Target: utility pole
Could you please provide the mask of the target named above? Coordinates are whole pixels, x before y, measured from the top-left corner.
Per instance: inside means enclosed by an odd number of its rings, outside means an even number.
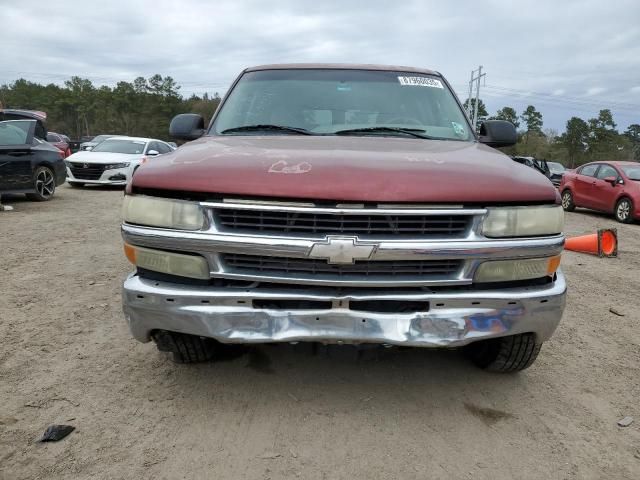
[[[481,64],[478,69],[471,72],[471,76],[469,84],[469,94],[468,99],[467,112],[470,117],[472,121],[473,128],[475,129],[477,124],[477,116],[479,100],[480,84],[480,80],[486,76],[486,73],[482,73],[483,66]],[[475,81],[476,92],[474,105],[473,112],[471,112],[471,97],[473,90],[474,83]]]

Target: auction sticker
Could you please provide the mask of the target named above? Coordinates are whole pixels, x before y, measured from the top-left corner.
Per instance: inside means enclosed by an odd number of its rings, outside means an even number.
[[[427,77],[414,77],[398,76],[399,84],[407,86],[420,86],[436,88],[444,88],[442,84],[439,80],[433,78]]]

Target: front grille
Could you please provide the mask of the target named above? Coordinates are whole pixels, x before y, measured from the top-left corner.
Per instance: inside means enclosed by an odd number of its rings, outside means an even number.
[[[83,163],[77,163],[75,164],[71,163],[70,168],[71,172],[76,179],[99,180],[105,170],[105,165],[95,164],[86,164],[89,167],[85,168]]]
[[[392,261],[357,261],[353,264],[328,264],[325,260],[302,258],[281,257],[235,254],[222,254],[221,259],[226,268],[231,270],[235,273],[244,273],[256,275],[275,276],[319,276],[325,280],[328,276],[338,278],[353,276],[358,277],[379,277],[392,278],[426,276],[441,278],[451,276],[458,272],[461,266],[461,260],[414,260]]]
[[[215,216],[218,227],[222,230],[244,233],[254,233],[259,232],[277,234],[295,233],[328,235],[335,234],[429,237],[462,237],[467,231],[472,218],[472,215],[450,215],[444,214],[432,215],[380,215],[334,214],[306,212],[269,211],[221,208],[215,211]]]

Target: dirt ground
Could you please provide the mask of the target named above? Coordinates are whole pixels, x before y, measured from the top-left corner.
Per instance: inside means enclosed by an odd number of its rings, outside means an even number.
[[[567,252],[562,258],[570,289],[564,319],[552,340],[546,343],[537,362],[527,371],[514,375],[488,374],[473,367],[454,351],[390,350],[369,361],[308,355],[286,346],[263,347],[228,361],[192,366],[174,365],[151,344],[141,344],[131,339],[121,311],[120,290],[123,278],[130,269],[123,255],[119,230],[121,190],[88,188],[79,191],[64,185],[49,203],[32,203],[16,197],[9,202],[16,210],[0,214],[0,479],[172,479],[176,478],[267,479],[408,479],[412,478],[561,479],[640,479],[640,225],[619,225],[608,217],[583,211],[568,215],[566,231],[569,235],[593,232],[598,227],[618,227],[620,242],[619,259],[604,259]],[[35,443],[49,424],[71,424],[77,429],[59,443]],[[633,425],[621,429],[616,421],[628,415],[635,417]]]

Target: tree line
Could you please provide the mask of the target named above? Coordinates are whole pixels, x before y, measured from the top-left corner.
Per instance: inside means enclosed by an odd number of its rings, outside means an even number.
[[[148,78],[139,77],[131,82],[122,81],[113,86],[96,86],[90,80],[75,76],[61,85],[52,84],[44,85],[22,79],[0,86],[0,104],[7,108],[19,108],[46,111],[48,130],[66,134],[73,139],[100,134],[117,134],[150,137],[168,140],[168,125],[174,115],[186,112],[200,113],[208,122],[220,103],[219,94],[185,97],[181,95],[179,85],[169,76],[155,75]],[[597,117],[585,120],[574,116],[567,121],[565,132],[561,134],[551,129],[543,129],[543,115],[532,104],[519,114],[513,107],[505,106],[490,117],[483,100],[478,101],[478,126],[484,119],[503,119],[514,124],[519,133],[518,143],[514,146],[503,149],[507,154],[529,156],[560,162],[571,168],[590,161],[605,160],[640,160],[640,124],[632,124],[623,132],[619,132],[609,109],[601,109]],[[473,110],[475,99],[465,101],[464,106]]]
[[[578,117],[572,117],[567,121],[565,132],[561,134],[552,129],[543,130],[543,115],[531,104],[519,115],[514,108],[506,106],[496,112],[493,116],[489,115],[483,102],[478,100],[478,126],[484,119],[497,119],[511,121],[518,131],[518,142],[515,146],[502,149],[506,153],[513,155],[531,156],[562,163],[569,168],[574,168],[586,162],[609,160],[619,160],[640,161],[640,124],[632,124],[623,132],[619,132],[610,110],[606,109],[600,110],[597,117],[585,120]],[[475,105],[475,99],[471,99],[470,106],[472,112]],[[464,104],[465,108],[469,108],[469,99]]]
[[[101,134],[126,135],[148,137],[169,140],[168,131],[169,122],[174,115],[187,112],[200,113],[208,122],[220,102],[219,94],[184,97],[179,93],[180,87],[171,77],[156,74],[149,78],[139,77],[132,82],[120,81],[114,87],[94,85],[90,80],[77,77],[73,77],[62,85],[50,84],[44,85],[20,79],[11,84],[0,85],[0,103],[6,108],[16,108],[43,111],[47,113],[47,130],[65,134],[74,139]]]

